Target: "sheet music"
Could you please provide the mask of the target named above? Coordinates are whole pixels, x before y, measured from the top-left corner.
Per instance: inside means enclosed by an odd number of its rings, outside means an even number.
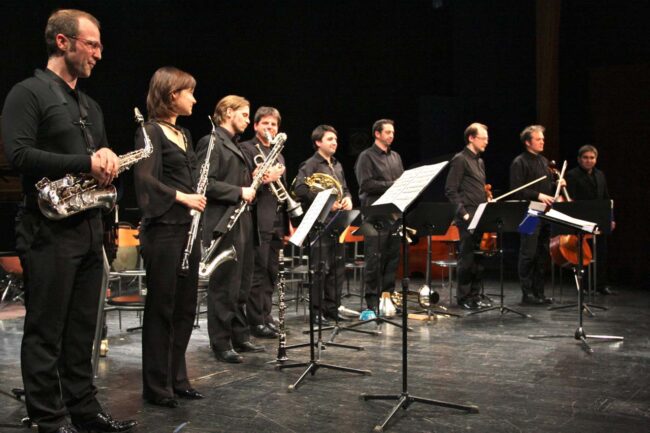
[[[475,230],[488,203],[489,202],[485,202],[480,204],[479,204],[469,225],[468,230],[469,231],[473,233]]]
[[[394,204],[402,213],[406,209],[441,171],[448,163],[448,160],[440,163],[418,167],[410,170],[406,170],[380,198],[372,204],[373,206],[384,204]]]
[[[539,211],[540,207],[545,205],[537,202],[531,202],[528,213],[535,216],[539,216],[542,215],[552,220],[569,224],[586,232],[593,233],[597,230],[597,224],[593,222],[572,217],[561,212],[551,209],[544,213]]]
[[[330,189],[319,192],[306,213],[297,229],[296,230],[289,240],[293,245],[301,247],[306,237],[316,221],[318,219],[331,196],[336,193],[331,187]]]

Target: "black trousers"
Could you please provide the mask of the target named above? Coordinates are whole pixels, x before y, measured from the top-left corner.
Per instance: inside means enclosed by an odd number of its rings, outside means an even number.
[[[344,281],[345,275],[345,264],[343,259],[344,253],[344,244],[338,243],[337,239],[324,236],[311,247],[310,254],[310,266],[313,273],[312,284],[310,291],[310,301],[312,308],[316,313],[319,309],[320,299],[320,290],[323,289],[323,298],[322,311],[325,316],[329,318],[336,318],[338,314],[338,299],[340,295],[340,288]]]
[[[208,294],[208,331],[211,345],[214,350],[221,351],[227,350],[250,340],[250,332],[245,310],[251,287],[254,263],[253,228],[250,212],[246,211],[242,215],[231,231],[224,236],[220,243],[218,253],[234,246],[237,254],[237,261],[230,260],[224,263],[215,270],[210,278]]]
[[[187,276],[179,276],[182,255],[186,245],[190,225],[152,224],[146,226],[140,233],[141,248],[147,277],[147,291],[143,324],[142,345],[143,375],[143,397],[148,399],[169,398],[174,397],[174,390],[185,390],[191,388],[187,375],[185,355],[192,331],[196,312],[198,277],[198,266],[200,258],[200,245],[198,240],[194,243]]]
[[[544,295],[544,290],[546,271],[548,266],[549,256],[550,225],[544,221],[540,221],[535,231],[531,234],[521,234],[520,239],[520,246],[518,260],[518,271],[522,293],[540,296]]]
[[[279,268],[278,254],[282,246],[282,241],[273,233],[261,233],[260,245],[255,248],[254,269],[251,288],[247,303],[246,310],[249,325],[252,327],[274,322],[271,314],[272,308],[272,301],[273,293],[277,283]]]
[[[26,398],[27,411],[31,420],[39,424],[39,432],[52,432],[66,422],[66,413],[70,414],[73,422],[85,421],[101,411],[101,406],[95,397],[96,389],[93,384],[91,357],[103,269],[102,239],[103,235],[102,222],[98,211],[89,211],[58,221],[50,221],[36,211],[26,211],[20,216],[16,231],[17,248],[23,269],[26,300],[26,313],[21,351],[21,365]]]
[[[474,297],[479,294],[481,288],[482,278],[484,268],[480,262],[480,258],[475,255],[480,239],[480,235],[469,232],[467,222],[463,221],[461,222],[457,221],[457,225],[460,238],[459,243],[458,266],[458,275],[459,283],[457,291],[457,300],[460,301]]]
[[[379,236],[366,236],[364,240],[364,256],[365,266],[364,270],[365,292],[366,303],[369,309],[376,309],[379,304],[379,294],[382,292],[393,292],[395,287],[395,277],[397,268],[399,264],[400,250],[401,240],[399,236],[382,231]]]

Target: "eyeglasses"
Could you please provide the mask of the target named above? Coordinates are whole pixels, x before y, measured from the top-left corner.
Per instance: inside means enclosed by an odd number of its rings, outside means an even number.
[[[95,50],[99,50],[100,53],[103,52],[104,47],[100,42],[76,37],[77,36],[72,36],[66,35],[68,38],[73,39],[79,41],[83,43],[94,51]]]

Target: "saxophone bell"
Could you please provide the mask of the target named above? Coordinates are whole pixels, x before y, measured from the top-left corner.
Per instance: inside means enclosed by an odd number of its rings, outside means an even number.
[[[237,252],[234,246],[231,246],[220,253],[213,258],[211,258],[216,250],[215,244],[218,245],[219,239],[216,239],[206,252],[199,265],[199,279],[209,279],[214,271],[220,266],[230,260],[237,261]]]

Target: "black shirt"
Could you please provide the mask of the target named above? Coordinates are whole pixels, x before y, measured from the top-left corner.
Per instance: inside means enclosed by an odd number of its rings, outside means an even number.
[[[548,161],[543,155],[525,151],[516,157],[511,164],[510,169],[510,188],[514,189],[543,176],[547,178],[540,181],[514,194],[513,199],[532,201],[537,201],[539,192],[553,197],[555,192],[553,188],[553,179],[548,167]]]
[[[404,170],[400,155],[389,147],[387,151],[384,151],[375,144],[360,153],[355,164],[355,173],[359,186],[359,195],[362,208],[368,206],[375,202],[402,174]]]
[[[270,184],[262,184],[257,190],[255,202],[257,220],[259,231],[263,233],[276,233],[280,236],[284,235],[285,229],[284,206],[279,202],[271,190]],[[248,159],[250,165],[255,167],[255,156],[260,154],[257,144],[265,157],[270,153],[272,149],[263,145],[257,136],[252,139],[239,144],[244,154]],[[285,161],[281,153],[278,158],[278,162],[284,165]],[[286,188],[286,173],[282,176],[281,180]]]
[[[331,176],[338,180],[341,185],[343,194],[342,198],[351,197],[345,178],[342,165],[332,155],[331,160],[331,164],[316,151],[313,156],[301,163],[296,177],[294,190],[298,199],[303,205],[303,210],[307,210],[318,193],[311,191],[304,181],[308,177],[315,173],[323,173]]]
[[[486,201],[486,197],[485,186],[486,178],[484,162],[480,156],[474,153],[466,146],[462,151],[458,153],[452,158],[445,185],[445,194],[450,201],[458,206],[457,214],[456,215],[458,220],[463,220],[464,215],[469,214],[471,218],[478,205]]]
[[[610,197],[605,176],[603,172],[597,168],[593,168],[592,173],[589,173],[580,167],[576,167],[566,172],[567,189],[572,200],[590,200],[609,199]]]
[[[87,143],[81,128],[81,113],[85,114],[84,123],[96,149],[108,146],[102,111],[98,104],[78,89],[71,89],[65,81],[51,71],[35,70],[35,76],[27,79],[15,85],[7,96],[2,113],[2,135],[8,160],[21,174],[27,208],[37,209],[35,183],[45,176],[53,180],[60,178],[69,173],[89,173],[91,169],[91,160]]]
[[[157,222],[169,224],[183,224],[191,222],[192,218],[189,208],[176,201],[176,191],[190,194],[195,192],[197,177],[198,164],[196,155],[193,149],[191,137],[188,130],[181,128],[187,142],[186,150],[184,151],[166,136],[160,125],[153,122],[148,122],[145,127],[154,147],[151,155],[137,164],[134,169],[134,177],[137,202],[146,223]],[[138,128],[135,137],[135,145],[136,149],[144,148],[144,139],[141,128]]]

